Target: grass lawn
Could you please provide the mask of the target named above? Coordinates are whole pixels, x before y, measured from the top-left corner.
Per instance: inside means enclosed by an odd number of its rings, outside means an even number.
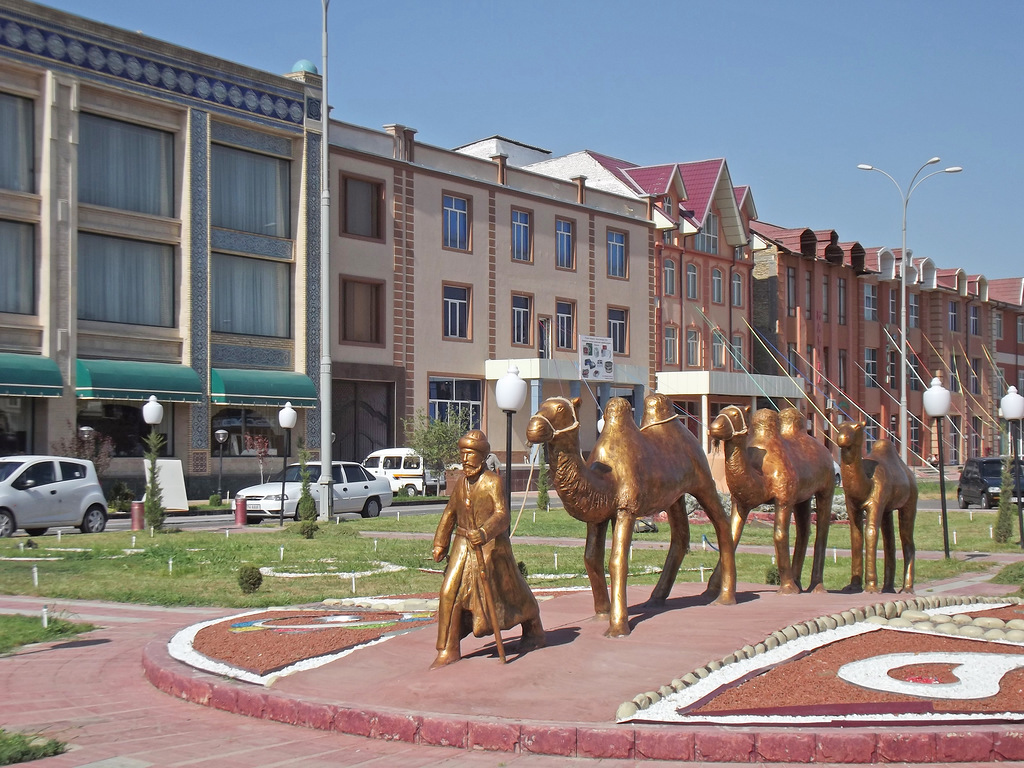
[[[70,622],[58,617],[50,617],[47,622],[48,626],[44,629],[40,617],[20,615],[0,615],[0,653],[6,653],[18,647],[33,643],[50,641],[74,636],[79,633],[90,631],[94,628],[91,624]]]
[[[358,532],[391,531],[434,533],[439,514],[325,523],[313,540],[302,539],[294,522],[283,529],[269,523],[249,533],[184,532],[170,533],[118,532],[64,537],[59,546],[53,537],[37,538],[40,549],[20,551],[17,539],[0,539],[0,591],[56,598],[100,599],[159,605],[219,605],[244,608],[299,604],[352,595],[436,594],[442,577],[430,557],[430,541],[361,536]],[[520,535],[575,539],[583,538],[586,527],[560,510],[525,511],[512,543],[517,557],[525,563],[531,587],[585,586],[582,546],[572,541],[560,546],[524,544]],[[956,551],[1020,551],[1011,544],[998,545],[988,537],[994,514],[950,511],[951,542],[956,530]],[[772,525],[751,520],[745,528],[738,560],[739,580],[763,584],[772,557],[743,551],[743,545],[772,545]],[[717,563],[717,551],[702,549],[702,536],[715,543],[714,529],[708,524],[691,525],[691,553],[685,558],[679,581],[701,581]],[[665,551],[633,548],[630,583],[653,584],[664,561]],[[926,581],[984,567],[976,562],[917,560],[917,581]],[[919,514],[916,536],[918,550],[942,550],[938,513]],[[237,584],[237,569],[246,562],[287,576],[266,576],[259,591],[245,596]],[[825,569],[826,588],[839,589],[849,581],[849,561],[830,550]],[[848,526],[837,524],[830,529],[830,547],[848,547]],[[637,534],[635,540],[669,541],[668,525],[660,525],[657,534]],[[808,556],[803,583],[807,583],[811,563]],[[32,567],[36,568],[38,587],[33,584]]]

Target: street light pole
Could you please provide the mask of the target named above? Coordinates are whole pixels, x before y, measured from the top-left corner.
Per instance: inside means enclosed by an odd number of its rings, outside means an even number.
[[[289,400],[279,412],[278,416],[279,424],[285,431],[286,440],[285,444],[284,461],[282,473],[280,500],[279,525],[283,527],[286,493],[285,487],[289,455],[290,451],[290,439],[291,431],[295,426],[297,418],[297,414]]]
[[[320,400],[320,419],[321,471],[318,483],[320,487],[318,516],[322,521],[330,518],[332,495],[331,491],[333,458],[332,434],[332,369],[331,346],[331,283],[329,249],[331,227],[329,181],[329,115],[328,92],[328,11],[330,0],[322,0],[322,59],[321,150],[320,164],[321,188],[320,297],[321,301]]]
[[[858,164],[857,169],[879,172],[891,180],[900,194],[902,205],[902,221],[901,274],[900,325],[901,334],[900,345],[901,368],[900,385],[900,418],[899,429],[900,455],[903,462],[908,463],[907,437],[908,433],[907,368],[907,272],[912,263],[907,252],[906,233],[907,209],[911,195],[921,183],[932,176],[943,173],[957,173],[962,171],[962,167],[955,166],[936,171],[923,177],[915,183],[919,174],[928,166],[940,162],[940,157],[933,157],[926,162],[915,172],[905,193],[893,176],[883,170],[867,164]]]
[[[507,373],[496,382],[495,397],[497,406],[506,413],[507,418],[506,429],[506,503],[511,516],[512,454],[512,423],[514,413],[522,408],[525,403],[528,388],[527,384],[519,375],[519,368],[510,359]]]
[[[224,452],[224,445],[228,437],[228,432],[223,429],[218,429],[214,434],[216,440],[220,446],[220,453],[218,479],[218,488],[217,493],[218,497],[223,497],[222,486],[223,462]]]
[[[1020,545],[1024,550],[1024,493],[1022,493],[1020,460],[1018,446],[1021,437],[1024,415],[1024,397],[1019,394],[1015,386],[1009,386],[1007,394],[1001,400],[1001,407],[1003,418],[1007,420],[1012,452],[1012,460],[1014,464],[1015,492],[1017,503],[1019,528],[1021,536]],[[1012,421],[1017,421],[1017,437],[1013,437]]]
[[[944,545],[944,555],[946,559],[950,559],[945,483],[943,438],[943,422],[950,409],[951,397],[950,391],[942,387],[940,379],[936,377],[932,380],[930,388],[923,394],[923,403],[927,414],[935,419],[938,433],[938,455],[940,486],[941,510],[941,517]]]

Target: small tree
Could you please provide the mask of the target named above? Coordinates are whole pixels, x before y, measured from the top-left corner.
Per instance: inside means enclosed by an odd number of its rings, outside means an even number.
[[[157,474],[157,459],[166,441],[163,436],[153,428],[145,439],[146,450],[145,457],[148,463],[146,494],[144,505],[144,513],[146,525],[157,530],[162,529],[165,517],[165,510],[162,504],[162,491]]]
[[[298,454],[300,469],[301,486],[297,509],[298,519],[302,521],[315,521],[318,515],[316,504],[311,494],[310,488],[311,474],[308,465],[311,454],[300,437]]]
[[[269,454],[270,442],[266,436],[261,435],[257,435],[247,432],[245,435],[245,449],[248,451],[253,451],[257,456],[260,473],[260,479],[261,485],[264,481],[264,467],[266,458]]]
[[[1008,457],[1003,460],[1001,470],[1001,481],[1000,496],[996,524],[994,530],[994,537],[997,542],[1004,543],[1009,540],[1013,532],[1013,513],[1010,500],[1013,495],[1014,483],[1012,458]]]
[[[538,491],[536,505],[538,509],[545,509],[549,506],[550,500],[549,492],[551,487],[550,478],[546,456],[546,445],[539,447],[540,456],[538,457],[540,464],[538,473],[537,486]]]
[[[103,478],[110,466],[114,448],[112,438],[97,431],[92,431],[89,437],[84,437],[82,432],[74,428],[70,421],[67,424],[67,431],[66,436],[54,442],[54,449],[58,455],[88,460],[93,462],[98,476]]]
[[[442,473],[450,466],[459,462],[460,456],[458,444],[459,440],[469,429],[469,415],[467,411],[461,410],[450,412],[448,419],[430,419],[423,408],[417,410],[413,418],[404,420],[403,424],[407,445],[422,457],[427,467],[435,472]]]

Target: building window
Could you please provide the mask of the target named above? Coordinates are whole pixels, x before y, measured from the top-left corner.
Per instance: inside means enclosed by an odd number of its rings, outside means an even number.
[[[574,222],[564,219],[556,219],[556,267],[569,270],[575,270],[575,251]]]
[[[843,326],[847,325],[847,279],[839,277],[837,285],[837,307],[838,321],[839,325]]]
[[[449,422],[461,417],[465,418],[469,429],[479,429],[481,424],[483,385],[479,379],[463,379],[448,377],[437,377],[431,376],[429,380],[429,395],[428,410],[430,419]]]
[[[678,329],[674,326],[666,326],[664,330],[663,348],[664,350],[664,362],[668,365],[675,365],[677,362],[678,338]]]
[[[283,238],[290,237],[290,161],[224,146],[214,145],[211,152],[211,223],[217,227]]]
[[[971,451],[970,455],[975,456],[981,456],[982,431],[983,427],[981,418],[977,416],[971,416]]]
[[[718,235],[719,219],[717,215],[708,211],[704,225],[701,230],[694,236],[694,249],[705,253],[714,254],[718,254]]]
[[[532,261],[532,238],[531,215],[528,211],[513,208],[511,221],[512,229],[512,259],[516,261],[528,262]]]
[[[995,339],[1000,340],[1003,338],[1003,313],[1000,311],[993,311],[993,328]]]
[[[973,305],[969,307],[969,331],[971,335],[980,335],[980,324],[979,307]]]
[[[686,266],[686,299],[696,300],[698,297],[698,273],[697,266],[691,263]]]
[[[822,277],[821,294],[821,300],[822,320],[825,324],[829,322],[829,277],[826,275]]]
[[[971,361],[969,375],[969,387],[972,394],[977,395],[981,394],[981,358],[973,358]]]
[[[887,370],[886,374],[890,388],[895,389],[899,388],[900,383],[897,375],[898,371],[898,353],[894,350],[889,350],[887,356]]]
[[[173,248],[168,245],[82,233],[78,236],[78,319],[163,327],[173,327],[175,318],[173,310],[175,289]]]
[[[889,292],[889,323],[894,324],[898,322],[897,315],[897,292],[894,287],[890,287]]]
[[[290,302],[291,292],[289,263],[218,253],[213,253],[211,273],[211,330],[215,332],[285,338],[290,337]]]
[[[444,285],[443,290],[443,334],[444,338],[469,339],[469,312],[470,288],[466,286]]]
[[[558,348],[564,350],[575,350],[576,343],[575,318],[576,306],[574,302],[566,301],[556,301],[556,343]]]
[[[607,234],[607,268],[609,277],[627,278],[627,271],[626,236],[624,232],[609,230]]]
[[[1017,343],[1024,342],[1024,316],[1018,316],[1016,321],[1017,331]]]
[[[516,293],[512,298],[512,344],[522,346],[531,345],[532,313],[532,297]]]
[[[383,238],[383,226],[382,215],[384,196],[384,187],[382,183],[360,178],[345,176],[343,180],[344,195],[342,229],[345,234],[379,240]]]
[[[33,314],[35,310],[35,282],[34,229],[32,225],[9,221],[0,220],[0,274],[3,278],[0,282],[0,312],[20,314]],[[0,123],[4,116],[0,113]]]
[[[443,222],[442,245],[446,248],[464,251],[469,250],[470,235],[469,224],[469,199],[450,195],[443,195]]]
[[[959,305],[957,301],[949,301],[949,310],[948,314],[949,318],[949,330],[955,332],[959,330]]]
[[[341,314],[342,318],[341,339],[344,342],[384,344],[384,282],[365,279],[341,277]]]
[[[743,307],[743,277],[738,273],[733,275],[731,279],[732,293],[732,307]]]
[[[720,369],[725,367],[725,360],[726,340],[719,330],[715,329],[712,334],[712,361],[714,368]]]
[[[879,388],[878,375],[878,360],[876,348],[865,348],[865,386],[868,388]]]
[[[676,270],[675,261],[669,257],[664,260],[663,273],[664,295],[669,296],[674,296],[676,292]]]
[[[78,190],[80,202],[164,217],[173,216],[173,184],[174,178],[173,145],[174,138],[171,133],[85,113],[79,115]],[[245,197],[235,190],[236,197]],[[249,192],[255,197],[261,194]]]
[[[699,332],[695,329],[687,329],[687,336],[686,363],[687,367],[698,367],[700,364],[700,341]]]
[[[920,325],[920,318],[919,295],[915,293],[910,293],[908,296],[908,324],[910,328],[918,328]]]
[[[608,335],[612,340],[613,353],[621,354],[628,354],[628,310],[621,308],[610,308],[608,311]]]
[[[217,446],[216,439],[212,433],[222,428],[229,433],[224,446],[224,453],[228,456],[253,456],[261,449],[259,443],[265,440],[267,449],[271,449],[283,456],[286,441],[285,430],[278,425],[278,408],[270,406],[252,406],[248,407],[225,407],[212,411],[210,445]],[[137,416],[139,444],[149,430],[142,417],[141,408],[137,408]],[[87,416],[80,411],[79,424],[86,420]],[[157,430],[163,432],[162,425]],[[99,426],[92,424],[99,430]],[[136,455],[142,455],[141,451]]]
[[[908,358],[907,365],[907,375],[909,382],[909,388],[914,391],[920,391],[923,389],[922,382],[923,377],[921,376],[920,363],[915,361],[913,358]]]
[[[808,380],[812,380],[815,368],[814,362],[815,358],[815,352],[813,344],[807,344],[805,350],[805,361],[807,372],[807,376]]]
[[[950,449],[948,453],[950,465],[961,464],[960,459],[962,436],[962,417],[958,415],[950,415],[949,418],[950,423],[949,438]]]
[[[805,298],[804,315],[806,320],[811,320],[813,316],[813,274],[809,269],[805,274]]]
[[[874,414],[868,416],[864,432],[865,436],[865,452],[870,453],[874,444],[879,438],[879,429],[878,414]]]
[[[712,296],[712,301],[719,304],[723,303],[723,272],[719,269],[716,268],[712,270],[711,280]]]
[[[957,363],[957,356],[954,354],[949,357],[950,382],[949,387],[950,391],[956,393],[961,391]]]
[[[734,334],[732,338],[730,355],[732,359],[732,366],[733,370],[746,371],[746,362],[744,358],[744,351],[743,336],[740,334]]]
[[[796,268],[791,267],[787,267],[787,315],[790,317],[796,317],[797,297],[797,273]]]
[[[864,319],[867,321],[877,321],[878,317],[877,294],[878,287],[874,284],[864,284]]]
[[[34,121],[33,116],[34,104],[31,100],[0,92],[0,188],[24,192],[34,192]]]
[[[910,449],[912,453],[919,456],[921,453],[921,445],[920,424],[916,419],[911,418],[909,427]]]
[[[838,352],[838,359],[837,384],[839,389],[845,391],[848,380],[848,354],[846,349],[840,349]]]

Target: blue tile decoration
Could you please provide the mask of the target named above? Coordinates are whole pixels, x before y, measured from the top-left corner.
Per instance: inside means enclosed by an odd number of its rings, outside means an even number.
[[[216,228],[210,228],[210,248],[215,251],[225,251],[255,255],[290,261],[293,259],[293,240],[272,237],[233,230],[227,230]]]
[[[190,281],[191,303],[190,354],[192,367],[203,383],[204,393],[208,395],[209,380],[208,371],[210,366],[208,345],[209,333],[209,247],[207,222],[209,217],[208,169],[209,165],[209,114],[193,108],[189,113],[188,130],[189,176],[186,182],[189,190],[191,214],[190,221]],[[191,405],[191,446],[193,450],[209,449],[210,429],[210,409],[208,397],[203,402]]]
[[[321,199],[321,157],[322,137],[319,133],[307,132],[305,145],[306,185],[307,211],[306,252],[306,272],[307,280],[306,303],[307,332],[306,337],[306,371],[320,393],[321,301],[321,207],[312,203]],[[320,445],[321,409],[317,407],[306,412],[306,445]],[[332,200],[333,206],[338,203]]]
[[[292,158],[292,138],[271,135],[264,132],[251,130],[241,126],[233,125],[213,120],[211,127],[211,141],[228,144],[266,154],[276,155],[289,160]]]
[[[291,370],[292,358],[289,350],[238,344],[229,344],[219,343],[210,345],[210,366],[215,367],[220,366],[233,367],[276,368],[284,370]]]
[[[305,97],[283,88],[276,89],[265,83],[257,83],[239,75],[227,77],[223,73],[194,66],[185,66],[184,62],[127,44],[111,44],[110,40],[3,9],[0,13],[0,47],[9,51],[13,58],[38,64],[41,58],[45,65],[89,79],[113,80],[120,87],[139,92],[161,91],[164,97],[194,106],[196,101],[205,102],[203,108],[224,113],[242,113],[261,122],[288,126],[301,129],[306,111]]]

